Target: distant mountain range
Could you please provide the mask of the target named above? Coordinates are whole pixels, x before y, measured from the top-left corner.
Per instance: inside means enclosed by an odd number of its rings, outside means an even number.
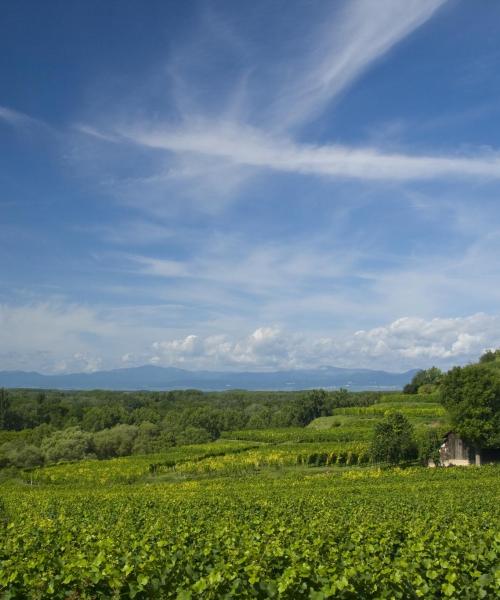
[[[333,389],[342,387],[352,390],[400,389],[409,382],[417,371],[412,370],[401,373],[394,373],[365,369],[347,369],[327,366],[316,369],[263,372],[190,371],[171,367],[142,366],[89,373],[78,373],[58,375],[44,375],[36,372],[14,371],[0,371],[0,387],[81,390],[97,389],[116,390],[150,390],[154,391],[191,388],[206,391],[215,391],[231,389],[260,390],[296,390],[318,388],[328,388]]]

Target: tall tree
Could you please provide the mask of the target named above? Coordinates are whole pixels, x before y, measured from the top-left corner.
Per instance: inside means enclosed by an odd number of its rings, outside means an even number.
[[[464,440],[477,447],[500,447],[500,369],[486,361],[487,365],[484,363],[452,368],[444,377],[440,387],[441,401],[450,414],[453,425],[457,432]]]
[[[436,367],[432,367],[425,370],[421,370],[416,373],[410,382],[404,387],[403,392],[407,394],[416,394],[422,386],[435,386],[439,385],[443,375],[442,371]]]
[[[0,390],[0,429],[6,429],[8,425],[8,413],[10,406],[10,402],[7,391],[3,387]]]

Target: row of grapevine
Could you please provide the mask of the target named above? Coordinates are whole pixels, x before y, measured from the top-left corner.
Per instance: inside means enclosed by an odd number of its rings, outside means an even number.
[[[378,403],[387,403],[394,402],[399,403],[418,402],[419,404],[432,403],[440,403],[440,397],[438,392],[432,392],[434,393],[420,394],[415,395],[411,394],[395,393],[385,394],[380,397]]]
[[[368,416],[374,415],[377,416],[382,416],[389,411],[397,411],[402,413],[409,418],[416,417],[435,418],[441,418],[446,416],[446,410],[440,405],[415,406],[399,405],[394,405],[394,403],[378,404],[367,407],[353,407],[334,409],[334,415],[345,415]]]
[[[11,484],[2,487],[2,514],[0,520],[0,595],[4,600],[77,599],[114,598],[142,600],[148,598],[183,599],[259,598],[302,599],[448,598],[458,600],[493,599],[500,593],[499,551],[500,537],[498,533],[500,480],[498,468],[479,469],[339,470],[312,476],[310,472],[297,471],[279,478],[237,477],[152,485],[146,484],[96,488],[91,485],[33,487]]]
[[[266,467],[277,468],[298,465],[308,466],[349,465],[365,464],[369,461],[368,444],[364,442],[354,442],[341,444],[285,444],[277,446],[264,446],[246,451],[238,454],[230,454],[193,461],[184,461],[174,465],[170,464],[158,465],[156,473],[167,473],[173,471],[186,474],[239,474],[251,471],[255,471]]]
[[[223,438],[236,440],[257,441],[273,444],[287,443],[341,442],[362,441],[369,440],[372,434],[372,426],[363,426],[365,427],[355,426],[340,426],[329,429],[320,430],[311,428],[283,428],[229,431],[222,434]]]
[[[231,441],[221,440],[214,443],[175,447],[161,454],[155,454],[117,458],[105,460],[86,460],[75,463],[65,463],[39,468],[24,473],[25,480],[35,484],[41,483],[50,484],[75,484],[84,483],[98,485],[130,484],[145,478],[149,474],[156,471],[153,465],[160,465],[170,467],[186,462],[194,462],[217,456],[228,454],[237,454],[258,446],[256,442]]]

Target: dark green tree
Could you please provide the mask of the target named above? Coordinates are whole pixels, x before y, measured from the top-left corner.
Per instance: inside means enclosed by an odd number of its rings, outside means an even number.
[[[392,464],[396,464],[416,458],[418,453],[415,439],[413,426],[402,413],[394,412],[386,415],[383,421],[379,422],[375,427],[374,434],[371,446],[371,457],[374,462],[386,462]]]
[[[500,349],[496,349],[498,350],[488,350],[480,357],[479,362],[483,364],[485,363],[489,363],[494,362],[498,360],[500,360]]]
[[[8,414],[10,406],[10,402],[7,391],[3,387],[0,390],[0,429],[6,429],[8,421]]]
[[[158,438],[161,432],[160,425],[145,421],[138,426],[137,437],[136,435],[132,449],[132,454],[146,454],[151,453],[158,449]]]
[[[294,410],[295,425],[305,426],[317,418],[328,413],[327,406],[327,402],[328,396],[326,391],[322,389],[316,389],[309,392],[304,399],[297,401]]]
[[[403,388],[403,392],[407,394],[416,394],[422,386],[426,386],[428,391],[432,391],[433,387],[438,386],[443,376],[442,371],[436,367],[432,367],[426,370],[421,370],[416,373],[410,382]]]
[[[479,364],[453,368],[444,376],[440,388],[441,402],[450,414],[453,426],[458,434],[470,444],[476,447],[500,447],[500,370],[489,366],[490,360]]]
[[[188,426],[185,430],[179,433],[176,437],[176,445],[202,444],[206,443],[212,440],[210,433],[206,429],[199,427]]]

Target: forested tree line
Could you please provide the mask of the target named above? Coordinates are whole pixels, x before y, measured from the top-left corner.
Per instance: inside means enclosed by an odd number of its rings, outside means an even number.
[[[104,458],[158,452],[175,445],[202,443],[217,439],[222,431],[305,426],[317,417],[331,415],[335,408],[372,405],[379,398],[380,392],[349,392],[343,389],[336,391],[313,390],[308,392],[249,392],[245,391],[203,392],[196,390],[184,390],[164,392],[113,392],[100,390],[79,392],[20,390],[0,390],[0,466],[28,467],[66,460],[76,460],[86,457]]]
[[[306,392],[252,392],[237,390],[204,393],[198,390],[183,390],[163,392],[54,391],[0,389],[0,467],[27,467],[89,457],[104,458],[159,452],[173,446],[217,440],[223,431],[272,428],[303,427],[319,416],[330,416],[335,408],[372,405],[379,399],[382,392],[359,392],[314,390]],[[452,369],[445,373],[435,367],[418,372],[404,390],[408,394],[425,394],[435,391],[448,412],[455,431],[473,447],[500,448],[500,349],[484,353],[478,363]],[[412,429],[398,416],[388,416],[375,433],[373,452],[381,461],[408,460],[415,456],[417,446]],[[435,431],[429,431],[429,436],[418,444],[430,458],[434,456],[440,441]]]

